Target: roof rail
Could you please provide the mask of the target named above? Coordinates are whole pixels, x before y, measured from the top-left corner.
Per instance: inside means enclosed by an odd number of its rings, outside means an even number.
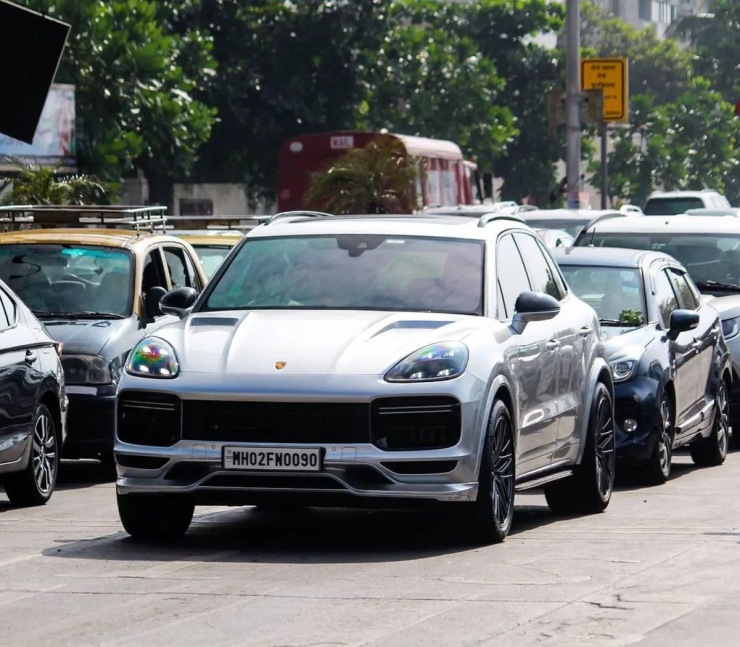
[[[308,217],[309,218],[316,218],[333,217],[333,214],[323,212],[306,210],[296,210],[292,211],[280,212],[271,216],[264,224],[269,225],[278,220],[282,219]]]
[[[522,224],[526,224],[525,220],[518,216],[513,214],[498,212],[490,212],[492,213],[487,213],[480,217],[477,224],[478,227],[485,227],[490,222],[497,220],[511,220]]]
[[[577,247],[578,243],[588,230],[599,222],[607,219],[616,218],[623,218],[628,217],[628,214],[615,211],[613,212],[604,213],[597,216],[591,220],[585,225],[583,227],[576,237],[572,245]]]
[[[199,215],[195,216],[185,215],[167,216],[167,225],[177,230],[207,229],[224,230],[241,230],[250,229],[270,219],[271,215]]]
[[[91,227],[95,226],[112,227],[123,227],[139,232],[143,230],[154,232],[156,228],[164,232],[167,219],[165,206],[160,205],[148,206],[104,205],[9,205],[0,207],[0,222],[5,230],[18,229],[65,227]]]

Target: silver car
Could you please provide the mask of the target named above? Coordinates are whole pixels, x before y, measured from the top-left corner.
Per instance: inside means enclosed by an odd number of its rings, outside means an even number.
[[[182,317],[142,340],[130,355],[117,396],[116,462],[118,507],[125,530],[138,539],[164,539],[187,531],[196,505],[323,506],[443,504],[460,514],[471,537],[484,542],[501,542],[511,528],[515,490],[544,486],[548,504],[557,512],[595,512],[605,510],[611,496],[614,472],[613,386],[595,312],[569,291],[555,263],[532,229],[514,215],[495,214],[473,217],[425,215],[324,217],[287,214],[252,230],[237,246],[199,299],[192,288],[176,288],[162,299],[162,311]]]

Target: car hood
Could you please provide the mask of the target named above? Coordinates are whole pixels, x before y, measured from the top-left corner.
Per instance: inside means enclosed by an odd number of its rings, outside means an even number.
[[[605,340],[605,349],[608,357],[611,358],[619,355],[631,348],[646,348],[655,338],[655,326],[648,325],[637,328],[629,327],[620,327],[602,326],[602,335]]]
[[[274,374],[277,369],[285,374],[304,375],[353,374],[382,374],[411,352],[437,341],[459,340],[485,323],[484,318],[461,315],[418,313],[394,313],[370,311],[268,311],[229,312],[194,314],[181,321],[159,329],[155,335],[169,341],[176,351],[182,372],[229,374]]]
[[[100,354],[107,342],[113,337],[126,325],[127,321],[123,319],[81,320],[56,318],[52,319],[44,319],[43,323],[51,337],[57,341],[61,342],[64,354],[90,354],[95,355]]]

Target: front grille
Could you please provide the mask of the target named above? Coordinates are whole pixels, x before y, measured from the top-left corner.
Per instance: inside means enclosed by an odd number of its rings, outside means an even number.
[[[371,404],[371,420],[372,442],[381,449],[389,451],[402,451],[435,449],[451,447],[459,442],[461,433],[461,414],[460,403],[455,398],[447,396],[428,396],[420,397],[380,398]]]
[[[295,443],[369,443],[369,405],[359,403],[319,403],[204,401],[186,400],[183,404],[183,439],[194,440],[230,442]]]
[[[120,440],[127,443],[150,446],[172,446],[180,439],[181,410],[181,401],[177,396],[155,392],[141,391],[124,391],[118,396],[117,415],[117,434]]]

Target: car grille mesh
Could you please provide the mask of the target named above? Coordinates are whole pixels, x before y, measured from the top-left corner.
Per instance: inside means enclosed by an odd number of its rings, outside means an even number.
[[[178,397],[170,394],[142,391],[124,391],[118,396],[117,413],[117,435],[122,442],[150,446],[170,446],[176,443],[180,438],[181,410],[181,402]]]
[[[459,400],[448,396],[421,397],[383,398],[372,401],[371,416],[372,442],[381,449],[389,451],[409,451],[444,448],[453,446],[459,442],[461,433],[461,413]]]

